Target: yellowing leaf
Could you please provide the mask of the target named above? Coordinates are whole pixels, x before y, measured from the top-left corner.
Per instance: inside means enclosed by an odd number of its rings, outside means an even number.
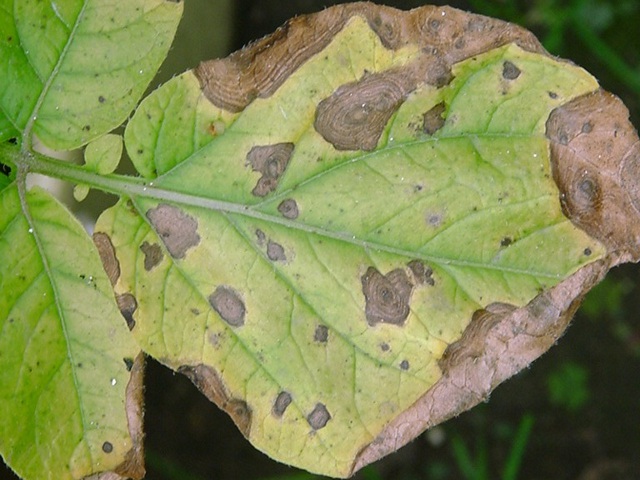
[[[637,161],[627,153],[637,138],[616,102],[601,92],[594,78],[576,66],[548,56],[529,33],[514,26],[445,8],[426,7],[406,13],[369,4],[352,4],[290,22],[286,29],[222,60],[209,61],[166,84],[144,101],[126,128],[125,146],[146,183],[101,216],[96,229],[113,247],[121,270],[115,281],[119,306],[144,351],[189,377],[213,401],[228,412],[253,445],[277,459],[322,474],[342,477],[399,447],[433,425],[481,401],[499,383],[543,353],[562,333],[581,295],[628,253],[632,228],[603,226],[611,212],[636,208],[639,196],[625,197],[620,188],[637,177]],[[623,177],[612,175],[609,189],[624,201],[600,200],[598,176],[573,164],[601,152],[595,139],[616,124],[624,139],[611,162],[625,165]]]
[[[132,381],[130,373],[139,349],[129,334],[116,306],[109,281],[100,264],[100,260],[84,230],[52,197],[37,188],[26,195],[29,217],[22,216],[18,190],[14,184],[0,192],[1,219],[0,230],[0,290],[4,293],[0,300],[0,409],[3,413],[0,425],[0,451],[7,462],[23,478],[71,479],[84,477],[97,472],[121,469],[123,474],[140,477],[144,472],[140,455],[141,435],[127,415],[135,419],[141,400],[140,372]],[[21,255],[16,255],[14,245],[22,245]]]

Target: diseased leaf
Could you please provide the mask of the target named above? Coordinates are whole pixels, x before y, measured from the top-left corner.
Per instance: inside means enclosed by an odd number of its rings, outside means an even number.
[[[27,135],[36,134],[49,148],[60,149],[76,148],[121,124],[135,105],[165,57],[176,29],[182,9],[182,3],[165,0],[138,0],[123,2],[101,2],[93,0],[69,0],[50,2],[31,0],[4,0],[0,13],[0,66],[3,73],[0,78],[0,139],[8,138],[26,130]]]
[[[0,452],[7,463],[24,479],[74,479],[105,471],[115,471],[125,477],[141,478],[144,474],[141,446],[142,356],[133,364],[139,351],[118,311],[109,282],[91,242],[78,222],[48,194],[37,188],[26,194],[26,206],[21,205],[16,183],[0,191],[0,289],[3,293],[0,300],[0,408],[3,413],[0,425]],[[23,208],[30,213],[22,215]]]
[[[316,15],[292,20],[285,28],[226,59],[210,61],[166,84],[142,103],[124,133],[127,151],[148,184],[103,214],[96,228],[116,252],[104,266],[120,265],[120,275],[112,275],[120,308],[143,350],[190,378],[210,399],[226,410],[253,444],[278,460],[328,475],[344,477],[401,446],[426,429],[484,400],[494,387],[546,351],[562,333],[584,293],[600,279],[611,265],[638,258],[638,138],[620,101],[600,90],[594,78],[578,67],[547,55],[530,33],[512,25],[448,8],[425,7],[408,12],[361,3],[333,7]]]

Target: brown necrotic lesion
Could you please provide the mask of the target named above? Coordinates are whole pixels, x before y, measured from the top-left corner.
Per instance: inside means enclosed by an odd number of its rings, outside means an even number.
[[[402,326],[409,315],[409,304],[413,286],[406,272],[402,269],[396,269],[383,276],[375,267],[369,267],[361,279],[363,292],[365,297],[365,311],[367,322],[372,326],[382,322]]]
[[[197,220],[179,208],[175,206],[167,204],[160,204],[156,207],[148,210],[146,215],[151,224],[170,254],[175,259],[181,259],[185,257],[187,250],[196,246],[200,243],[200,237],[197,232],[198,226]]]
[[[279,180],[284,173],[288,165],[294,150],[294,144],[288,142],[271,145],[255,146],[247,153],[246,160],[246,164],[251,167],[253,171],[258,172],[262,174],[252,192],[254,196],[263,197],[272,192],[277,188]]]
[[[223,285],[217,287],[215,291],[210,295],[208,299],[211,306],[220,316],[226,323],[233,327],[239,327],[245,324],[246,307],[239,293],[234,289],[228,286]]]
[[[408,94],[416,88],[416,82],[406,70],[398,70],[366,75],[358,81],[340,86],[334,93],[320,102],[316,110],[314,125],[315,130],[338,150],[360,150],[371,151],[377,147],[380,137],[388,121],[400,106]]]

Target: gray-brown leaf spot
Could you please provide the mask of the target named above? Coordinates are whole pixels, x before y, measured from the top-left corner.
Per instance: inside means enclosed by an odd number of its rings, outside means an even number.
[[[405,371],[409,370],[409,365],[410,367],[408,360],[402,360],[400,364],[400,366],[401,370]]]
[[[435,213],[429,212],[426,216],[426,222],[429,226],[433,228],[437,228],[441,226],[444,220],[444,215],[441,213]]]
[[[326,343],[328,340],[328,327],[324,325],[318,325],[315,330],[314,335],[314,341],[320,343]]]
[[[509,80],[513,80],[517,79],[520,75],[521,71],[513,62],[509,61],[504,61],[503,66],[502,75],[504,79]]]
[[[379,323],[387,323],[402,326],[409,315],[409,303],[413,286],[406,273],[403,269],[394,269],[386,275],[382,275],[378,270],[370,266],[361,279],[363,292],[365,299],[365,313],[368,324],[373,326]]]
[[[637,164],[640,153],[640,139],[629,119],[629,112],[617,97],[601,89],[579,97],[556,108],[550,115],[546,123],[546,134],[550,141],[551,165],[554,180],[560,191],[560,201],[563,212],[575,225],[605,245],[612,251],[632,248],[634,255],[640,255],[640,223],[629,220],[637,217],[640,197],[640,189],[637,176],[640,171]]]
[[[289,198],[282,201],[278,206],[278,210],[285,218],[293,220],[298,218],[299,214],[299,209],[297,203],[294,199]]]
[[[640,177],[640,142],[633,145],[629,150],[622,161],[621,178],[621,182],[627,196],[637,212],[640,213],[640,185],[638,181]]]
[[[102,451],[108,454],[113,452],[113,447],[112,443],[105,441],[102,445]]]
[[[380,344],[380,349],[384,352],[388,352],[390,349],[390,347],[388,343],[384,342]]]
[[[198,224],[197,220],[179,208],[168,204],[160,204],[156,207],[148,210],[146,215],[149,220],[170,254],[174,259],[181,259],[185,257],[187,250],[200,244],[200,237],[197,232]]]
[[[300,67],[308,60],[323,50],[354,16],[364,17],[385,48],[397,49],[411,45],[417,46],[423,53],[423,80],[436,86],[446,80],[447,72],[452,65],[462,60],[514,41],[525,50],[543,52],[542,48],[533,35],[520,27],[485,17],[472,15],[449,7],[426,6],[406,12],[366,2],[355,2],[328,8],[315,14],[296,17],[272,34],[254,42],[225,58],[203,62],[193,71],[200,82],[203,93],[214,105],[232,112],[240,112],[256,98],[268,98]]]
[[[283,391],[278,394],[272,408],[272,414],[277,418],[281,418],[292,401],[292,397],[291,394],[285,391]]]
[[[314,430],[318,430],[324,428],[328,422],[331,418],[331,416],[325,405],[321,403],[317,403],[313,410],[307,417],[307,421]]]
[[[95,232],[92,237],[97,249],[104,269],[109,279],[112,286],[116,284],[121,272],[119,262],[116,256],[115,248],[114,247],[109,236],[105,233],[101,232]]]
[[[252,191],[252,194],[259,197],[263,197],[276,189],[280,178],[285,171],[291,158],[294,148],[294,143],[279,143],[279,144],[259,146],[255,146],[247,153],[246,160],[246,164],[252,168],[252,170],[262,174],[256,185]]]
[[[381,73],[367,74],[360,80],[340,86],[333,94],[320,102],[316,110],[314,127],[321,136],[339,150],[374,150],[389,119],[400,106],[406,97],[416,86],[413,75],[406,71],[386,71]]]
[[[229,286],[218,286],[214,292],[210,295],[208,299],[211,306],[220,316],[223,320],[233,327],[239,327],[245,324],[246,307],[239,293]]]
[[[196,366],[184,365],[178,368],[178,372],[187,376],[206,397],[220,408],[228,413],[245,437],[249,437],[252,421],[252,411],[250,407],[244,400],[231,397],[226,386],[222,380],[218,372],[208,365],[201,364]]]
[[[162,249],[159,244],[155,243],[151,244],[146,241],[144,241],[140,247],[140,249],[144,255],[144,267],[146,271],[150,271],[159,264],[162,260],[164,256]]]
[[[414,284],[421,285],[425,285],[435,286],[435,281],[432,276],[434,271],[429,267],[419,260],[413,260],[407,264],[408,267],[413,276]]]
[[[257,243],[259,246],[263,246],[264,245],[266,241],[266,236],[265,234],[262,230],[258,229],[257,228],[255,232]]]
[[[285,262],[286,260],[286,256],[284,248],[279,244],[271,240],[267,241],[267,256],[270,260],[274,261]]]
[[[445,123],[445,119],[442,115],[445,113],[446,107],[444,102],[440,102],[429,110],[423,114],[422,132],[428,135],[432,135],[442,128]]]
[[[116,296],[116,300],[118,308],[125,319],[127,323],[129,330],[133,330],[136,324],[135,320],[133,316],[138,306],[136,298],[132,294],[128,293],[124,293]]]

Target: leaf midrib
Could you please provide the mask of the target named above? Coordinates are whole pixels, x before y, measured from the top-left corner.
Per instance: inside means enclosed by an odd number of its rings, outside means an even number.
[[[101,176],[86,170],[79,166],[58,161],[38,154],[36,154],[26,159],[30,171],[56,177],[77,184],[84,184],[120,196],[148,198],[186,206],[206,209],[255,219],[282,226],[294,230],[316,235],[351,244],[369,250],[376,250],[442,265],[448,265],[497,271],[516,274],[535,276],[539,278],[558,279],[557,275],[553,274],[509,267],[429,255],[370,241],[361,240],[348,232],[336,232],[320,227],[303,224],[283,217],[269,214],[256,210],[254,206],[243,205],[155,187],[152,182],[142,178],[116,174]]]
[[[32,138],[31,133],[38,118],[38,114],[50,90],[52,85],[59,73],[62,65],[65,60],[69,50],[74,41],[75,36],[84,16],[88,1],[85,0],[76,18],[73,26],[70,31],[66,42],[55,65],[46,81],[43,85],[42,90],[30,115],[22,135],[22,148],[24,152],[28,152],[32,150]],[[30,67],[35,70],[35,68],[29,60]],[[57,13],[54,8],[54,13]]]

